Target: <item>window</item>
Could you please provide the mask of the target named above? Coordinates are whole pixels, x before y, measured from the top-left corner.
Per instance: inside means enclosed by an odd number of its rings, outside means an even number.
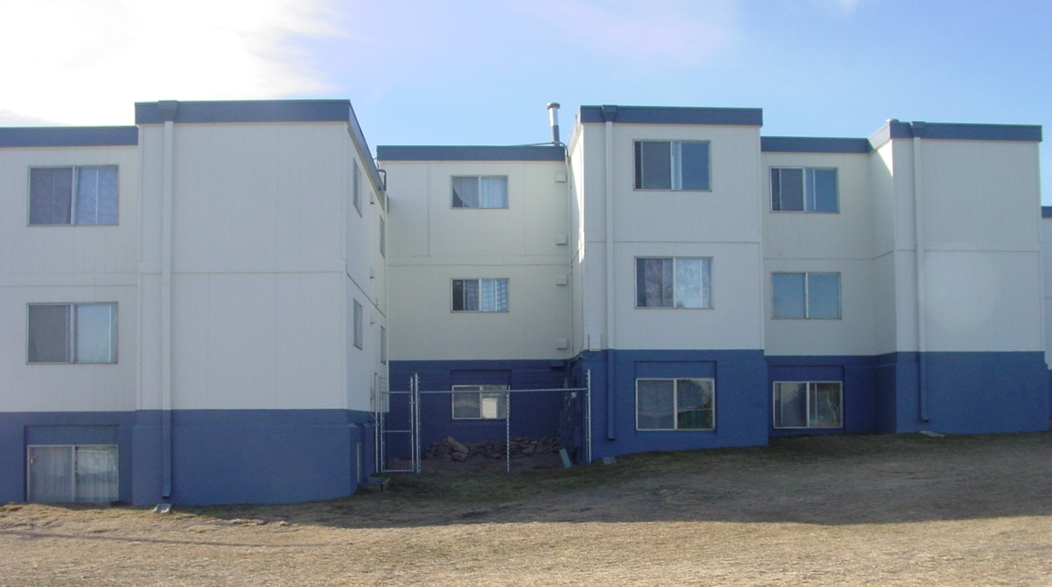
[[[387,363],[387,333],[385,327],[381,326],[380,329],[380,361],[383,365]]]
[[[797,211],[834,213],[838,212],[838,186],[837,169],[805,168],[771,168],[771,211]]]
[[[773,289],[773,318],[820,319],[841,319],[840,292],[840,273],[772,273]]]
[[[27,451],[28,455],[27,494],[29,502],[81,502],[96,503],[117,501],[119,494],[118,447],[113,445],[29,445]]]
[[[113,303],[93,303],[89,304],[28,304],[28,363],[117,363],[117,338],[116,321],[117,305]]]
[[[356,348],[363,349],[363,309],[361,304],[357,300],[353,300],[353,317],[354,339],[353,343]]]
[[[635,141],[635,190],[710,190],[710,166],[709,143],[705,141]]]
[[[503,278],[499,279],[452,279],[452,308],[454,312],[508,312],[508,279]]]
[[[379,251],[382,256],[386,257],[386,251],[385,222],[382,216],[379,220]]]
[[[29,225],[117,225],[118,183],[117,166],[90,167],[30,168],[30,192]]]
[[[452,402],[453,419],[506,419],[508,415],[508,385],[453,385]]]
[[[671,257],[667,258],[637,258],[637,295],[636,308],[712,308],[711,285],[711,258]]]
[[[774,400],[773,411],[775,428],[842,428],[842,382],[774,382]]]
[[[352,183],[352,198],[353,204],[360,216],[362,213],[361,192],[362,184],[361,170],[357,160],[352,160],[353,164]]]
[[[636,379],[636,430],[713,430],[715,421],[714,416],[714,379],[651,379]]]
[[[452,177],[452,208],[508,208],[507,188],[508,180],[507,176],[466,176],[464,177]]]

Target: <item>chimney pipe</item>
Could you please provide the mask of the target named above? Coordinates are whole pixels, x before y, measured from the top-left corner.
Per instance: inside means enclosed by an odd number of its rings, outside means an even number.
[[[556,102],[546,104],[549,111],[549,117],[552,134],[552,145],[560,145],[560,137],[558,117],[558,111],[560,107],[560,104]]]

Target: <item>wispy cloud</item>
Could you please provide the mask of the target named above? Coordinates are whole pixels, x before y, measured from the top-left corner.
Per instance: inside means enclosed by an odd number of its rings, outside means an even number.
[[[660,2],[646,3],[587,0],[530,0],[516,5],[520,11],[547,18],[567,35],[566,40],[588,50],[609,54],[634,61],[662,59],[678,64],[685,63],[694,64],[704,62],[715,52],[731,42],[735,36],[735,2],[728,0],[715,0],[703,3]]]
[[[812,0],[812,3],[829,8],[844,14],[849,14],[854,12],[862,4],[862,0]]]
[[[134,0],[41,0],[5,3],[0,36],[0,108],[8,121],[41,118],[79,124],[130,123],[133,101],[164,99],[244,99],[278,97],[324,89],[306,57],[295,49],[297,39],[339,34],[326,23],[327,3],[323,0],[182,0],[176,4]]]

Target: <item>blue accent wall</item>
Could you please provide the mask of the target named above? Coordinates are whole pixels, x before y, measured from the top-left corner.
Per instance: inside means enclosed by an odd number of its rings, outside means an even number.
[[[0,128],[0,147],[71,147],[94,146],[134,146],[138,144],[138,128],[134,126],[113,126],[109,127],[22,127]]]
[[[833,138],[811,137],[788,137],[766,136],[761,138],[761,152],[835,153],[845,153],[866,154],[871,152],[872,148],[868,139],[861,138]]]
[[[956,434],[971,434],[1045,431],[1049,429],[1049,378],[1043,352],[924,352],[926,377],[928,422],[921,420],[920,366],[918,353],[894,353],[877,357],[881,398],[877,405],[880,430],[884,432],[910,432],[928,430]]]
[[[466,443],[504,439],[510,425],[510,436],[545,437],[562,436],[564,426],[566,393],[559,391],[523,392],[530,389],[557,390],[574,385],[567,367],[567,360],[479,360],[475,361],[391,361],[390,366],[390,388],[395,391],[408,391],[413,374],[419,374],[421,395],[420,428],[422,450],[449,436]],[[452,419],[452,385],[507,385],[516,392],[511,393],[509,412],[510,422],[500,419]],[[409,429],[409,394],[393,394],[387,422],[389,429]],[[408,458],[412,452],[406,436],[391,435],[388,442],[388,454],[393,458]]]
[[[767,367],[762,350],[605,350],[581,355],[581,372],[592,372],[592,455],[594,459],[628,453],[740,446],[765,445],[768,439],[767,408]],[[714,431],[637,431],[635,419],[635,380],[640,377],[711,377],[715,379],[716,425]],[[613,378],[608,372],[613,367]]]
[[[178,505],[199,505],[241,503],[286,503],[336,498],[354,493],[361,472],[365,477],[374,470],[372,413],[340,410],[173,410],[173,490],[171,502]],[[117,444],[120,452],[120,500],[138,505],[151,505],[161,501],[161,429],[162,411],[141,411],[137,412],[56,412],[0,413],[0,502],[25,501],[26,451],[27,444]],[[357,461],[357,444],[362,443],[363,463]]]
[[[766,360],[768,365],[768,423],[770,436],[786,436],[806,434],[857,433],[873,433],[879,429],[876,406],[878,395],[877,361],[874,357],[866,356],[767,356]],[[843,402],[843,428],[833,429],[799,429],[795,430],[775,429],[773,425],[773,390],[775,381],[838,381],[842,382]]]

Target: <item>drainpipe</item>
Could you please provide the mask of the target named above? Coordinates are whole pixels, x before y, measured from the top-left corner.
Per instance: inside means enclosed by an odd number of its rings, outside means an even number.
[[[606,402],[607,406],[607,440],[616,439],[615,409],[616,367],[614,358],[615,303],[614,284],[614,188],[613,157],[613,124],[618,108],[612,105],[604,105],[601,110],[605,125],[605,222],[606,232],[605,237],[606,273],[606,330],[607,368]]]
[[[173,101],[158,102],[159,111],[164,122],[162,218],[161,262],[161,358],[162,460],[162,499],[166,502],[170,500],[172,485],[172,337],[171,323],[172,303],[172,266],[174,171],[174,121],[179,103]]]
[[[924,246],[924,225],[922,193],[921,139],[925,129],[925,122],[911,122],[913,169],[913,187],[915,239],[915,261],[917,296],[917,326],[919,413],[921,422],[929,422],[928,403],[928,388],[926,378],[926,313],[925,272],[926,257]]]

